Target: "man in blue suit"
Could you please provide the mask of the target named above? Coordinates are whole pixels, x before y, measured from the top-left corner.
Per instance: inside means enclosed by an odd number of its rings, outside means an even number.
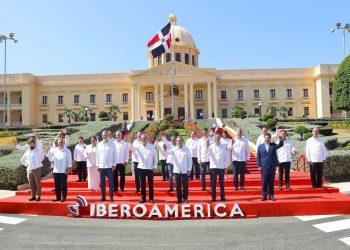
[[[258,146],[257,155],[257,165],[261,172],[262,182],[262,201],[265,201],[267,198],[267,193],[269,190],[269,196],[272,201],[275,201],[274,194],[274,186],[275,172],[276,168],[279,164],[278,162],[276,150],[283,146],[283,140],[280,140],[279,144],[274,144],[276,143],[271,142],[271,134],[266,134],[264,137],[264,143]]]

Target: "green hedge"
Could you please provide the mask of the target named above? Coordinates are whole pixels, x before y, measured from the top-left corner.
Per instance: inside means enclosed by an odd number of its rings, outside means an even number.
[[[321,127],[323,128],[319,128],[319,132],[320,134],[325,136],[329,136],[333,135],[333,128],[327,127]]]
[[[350,151],[341,150],[337,150],[337,151],[326,152],[328,153],[324,168],[324,176],[327,181],[334,182],[346,181],[350,181],[350,169],[349,165],[350,159]]]
[[[327,125],[330,127],[336,129],[350,129],[350,121],[334,121],[336,122],[331,122]]]
[[[17,132],[11,131],[13,132],[9,131],[7,132],[0,132],[0,138],[8,137],[17,136]]]

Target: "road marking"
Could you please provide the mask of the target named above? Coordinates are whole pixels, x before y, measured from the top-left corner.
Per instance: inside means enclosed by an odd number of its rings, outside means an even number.
[[[4,216],[0,216],[0,223],[8,224],[12,224],[13,225],[18,224],[28,219],[19,218],[15,217]]]
[[[346,220],[341,220],[330,222],[318,224],[312,225],[315,227],[327,233],[329,232],[333,232],[342,230],[346,229],[350,229],[350,219],[344,219]]]
[[[309,221],[322,219],[327,218],[339,216],[341,215],[312,215],[310,216],[297,216],[295,217],[303,221]]]
[[[347,245],[350,246],[350,237],[348,237],[344,238],[338,239]]]

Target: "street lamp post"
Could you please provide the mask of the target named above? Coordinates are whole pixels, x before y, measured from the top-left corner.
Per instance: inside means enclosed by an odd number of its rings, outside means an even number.
[[[348,23],[346,23],[343,27],[341,23],[337,23],[335,24],[337,25],[330,30],[333,34],[336,30],[342,30],[343,32],[343,56],[345,59],[346,55],[346,39],[345,34],[346,32],[350,32],[350,24]]]
[[[14,38],[14,33],[10,33],[9,36],[1,35],[0,33],[0,43],[4,42],[4,86],[3,103],[4,107],[3,108],[3,120],[5,131],[6,129],[6,124],[7,102],[6,82],[6,72],[7,54],[7,40],[11,40],[15,43],[17,43],[19,41]]]
[[[88,122],[88,112],[89,108],[87,106],[85,109],[85,122]]]
[[[262,117],[262,113],[261,106],[262,108],[262,104],[260,101],[259,106],[259,111],[260,119]]]

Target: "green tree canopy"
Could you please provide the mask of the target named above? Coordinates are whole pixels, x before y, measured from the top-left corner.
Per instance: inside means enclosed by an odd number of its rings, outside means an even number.
[[[335,76],[335,80],[333,84],[332,105],[338,109],[348,111],[350,110],[350,56],[349,54],[342,62],[339,67]]]

